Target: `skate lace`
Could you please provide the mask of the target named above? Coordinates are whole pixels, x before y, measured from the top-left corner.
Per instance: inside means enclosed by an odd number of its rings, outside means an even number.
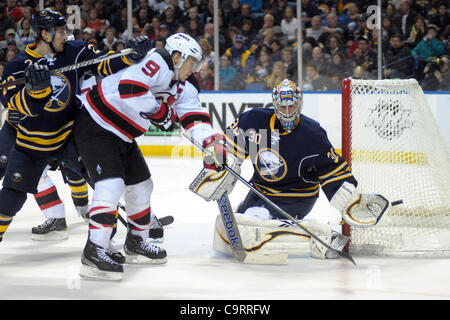
[[[52,224],[53,224],[56,219],[54,218],[49,218],[40,225],[37,227],[42,228],[44,228],[51,225]]]
[[[147,251],[149,251],[156,254],[158,253],[160,248],[157,246],[153,244],[146,241],[141,243],[143,249]]]
[[[98,257],[102,259],[104,261],[112,264],[116,264],[107,254],[107,249],[105,249],[97,248],[97,253]]]

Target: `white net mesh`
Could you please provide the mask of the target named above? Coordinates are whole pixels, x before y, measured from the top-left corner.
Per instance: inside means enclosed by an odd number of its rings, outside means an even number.
[[[358,191],[362,193],[380,193],[390,201],[403,200],[402,204],[390,208],[375,227],[365,229],[351,228],[352,239],[349,252],[364,254],[397,255],[450,255],[450,153],[440,133],[436,122],[423,93],[416,80],[351,80],[351,160],[352,170],[359,184]]]

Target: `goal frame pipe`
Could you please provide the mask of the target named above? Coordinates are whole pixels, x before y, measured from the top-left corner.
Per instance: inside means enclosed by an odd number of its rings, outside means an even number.
[[[350,117],[351,113],[351,79],[345,77],[342,81],[341,108],[341,144],[342,156],[348,164],[351,170],[351,121]],[[342,233],[347,236],[351,237],[351,230],[350,226],[346,222],[342,226]],[[344,250],[348,252],[348,248],[351,241],[351,238],[345,247]]]

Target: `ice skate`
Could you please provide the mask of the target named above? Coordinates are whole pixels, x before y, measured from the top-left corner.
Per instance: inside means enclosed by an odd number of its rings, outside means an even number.
[[[125,243],[124,248],[126,255],[126,263],[139,264],[162,264],[167,262],[167,254],[165,250],[153,244],[149,243],[150,239],[144,240],[139,236],[135,235],[130,232],[128,232]]]
[[[114,281],[122,279],[123,271],[123,266],[116,262],[108,255],[107,250],[103,248],[88,240],[83,252],[81,260],[82,266],[79,273],[81,277],[100,280],[112,280]]]
[[[68,236],[67,226],[65,218],[49,218],[43,223],[37,226],[32,228],[31,239],[38,241],[44,241],[61,240],[68,239],[69,235]]]

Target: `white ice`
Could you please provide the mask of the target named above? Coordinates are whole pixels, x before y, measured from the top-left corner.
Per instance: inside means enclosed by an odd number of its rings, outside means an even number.
[[[66,206],[66,215],[70,239],[53,242],[38,242],[30,239],[30,232],[32,227],[43,222],[43,216],[31,195],[23,208],[17,215],[0,244],[0,299],[131,299],[174,300],[247,299],[251,300],[330,299],[450,299],[449,259],[355,257],[357,267],[344,259],[328,260],[319,260],[306,256],[290,258],[285,265],[254,265],[242,264],[230,257],[216,253],[212,248],[213,228],[218,211],[215,203],[206,201],[189,191],[187,187],[201,168],[201,159],[182,159],[154,158],[148,160],[155,186],[152,201],[152,207],[158,216],[173,215],[176,221],[165,229],[165,239],[163,246],[168,250],[168,264],[156,266],[136,266],[126,265],[123,280],[119,282],[95,281],[80,279],[78,272],[81,265],[80,258],[87,236],[87,224],[77,216],[72,204],[69,187],[64,184],[58,171],[50,173]],[[310,216],[335,224],[340,220],[322,195]],[[238,181],[230,199],[235,206],[249,191]],[[119,224],[116,242],[123,245],[125,234],[125,228]],[[243,169],[243,176],[250,179],[251,169],[246,162]]]

